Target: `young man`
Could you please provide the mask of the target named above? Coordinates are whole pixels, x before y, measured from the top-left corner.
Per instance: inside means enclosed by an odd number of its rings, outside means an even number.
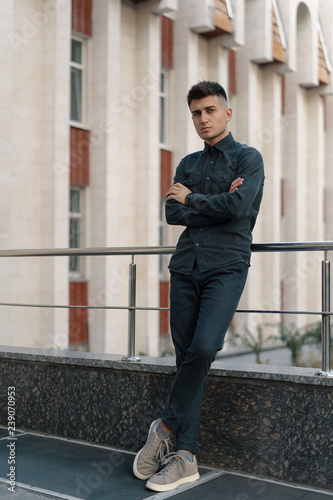
[[[204,81],[193,86],[188,93],[187,100],[196,131],[205,142],[203,151],[190,154],[183,159],[177,168],[173,185],[166,194],[166,219],[169,224],[185,226],[169,265],[171,277],[170,300],[170,326],[176,354],[177,373],[161,418],[151,424],[146,444],[136,456],[133,467],[134,474],[141,479],[148,479],[147,488],[161,492],[170,490],[199,478],[197,462],[195,455],[202,403],[204,382],[218,350],[222,349],[226,332],[232,320],[244,287],[250,262],[250,248],[253,230],[262,198],[264,178],[263,158],[256,149],[235,141],[228,129],[228,124],[232,116],[225,91],[218,83]],[[169,453],[171,432],[176,436],[176,453]],[[165,466],[158,472],[161,464]]]

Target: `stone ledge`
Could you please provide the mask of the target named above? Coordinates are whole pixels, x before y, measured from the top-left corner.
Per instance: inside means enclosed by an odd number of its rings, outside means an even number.
[[[9,346],[0,346],[0,360],[5,359],[18,360],[43,363],[62,364],[73,366],[80,366],[102,368],[109,368],[115,370],[122,370],[126,371],[173,374],[176,370],[174,357],[155,357],[141,356],[141,362],[135,363],[121,360],[122,355],[91,353],[72,351],[64,351],[48,349],[39,349],[19,347],[17,348]],[[258,380],[286,382],[308,385],[333,386],[333,378],[326,377],[315,375],[317,369],[313,368],[293,367],[259,364],[247,364],[236,360],[232,368],[230,368],[230,359],[226,368],[223,357],[214,362],[210,371],[210,375],[225,377]]]

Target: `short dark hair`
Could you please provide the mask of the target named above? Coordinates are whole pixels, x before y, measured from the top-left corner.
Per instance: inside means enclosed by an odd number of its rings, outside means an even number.
[[[201,99],[211,95],[216,95],[223,98],[228,103],[227,95],[225,90],[219,83],[210,81],[202,81],[192,86],[187,95],[187,102],[189,107],[193,99],[194,100]]]

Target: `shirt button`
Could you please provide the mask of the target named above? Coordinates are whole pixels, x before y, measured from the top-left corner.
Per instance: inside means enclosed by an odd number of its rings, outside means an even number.
[[[196,246],[199,246],[199,243],[196,243]]]
[[[213,161],[210,161],[210,164],[213,164]]]
[[[207,180],[211,179],[209,178],[211,177],[207,176]]]

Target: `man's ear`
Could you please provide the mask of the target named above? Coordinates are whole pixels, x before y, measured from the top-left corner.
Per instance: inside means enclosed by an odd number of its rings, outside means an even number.
[[[226,110],[226,121],[229,122],[231,120],[232,116],[232,108],[228,107]]]

